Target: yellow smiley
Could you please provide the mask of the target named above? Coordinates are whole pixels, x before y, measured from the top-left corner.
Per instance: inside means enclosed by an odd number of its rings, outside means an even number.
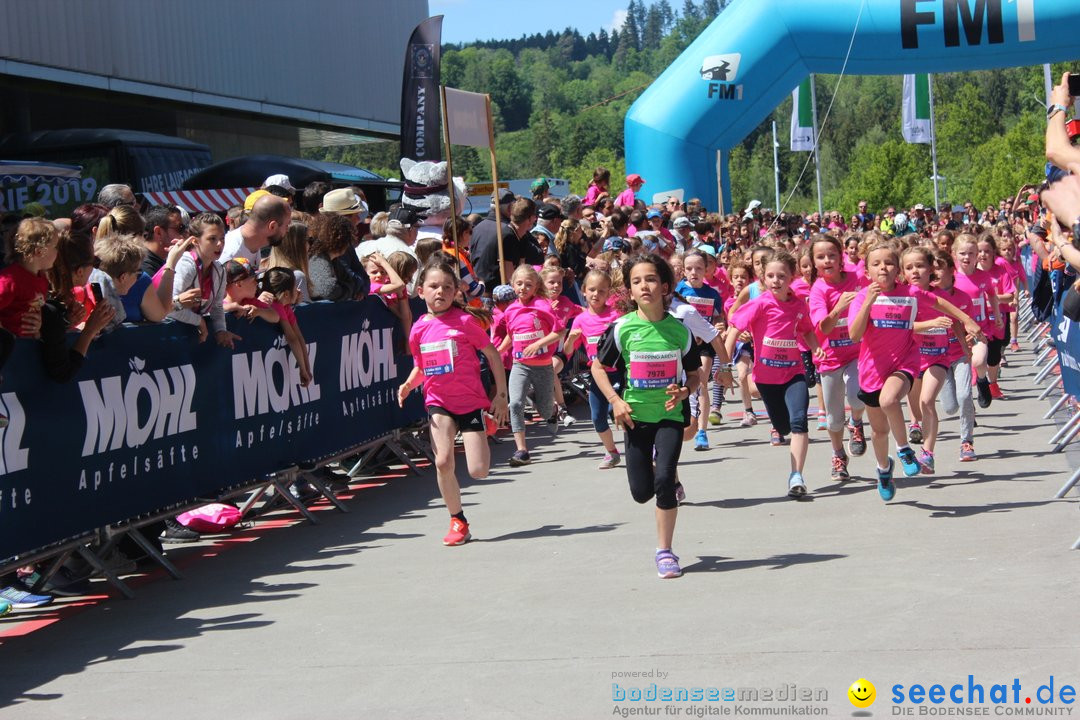
[[[849,699],[853,706],[860,708],[866,708],[873,704],[876,697],[876,690],[874,685],[864,678],[860,678],[849,687],[848,692]]]

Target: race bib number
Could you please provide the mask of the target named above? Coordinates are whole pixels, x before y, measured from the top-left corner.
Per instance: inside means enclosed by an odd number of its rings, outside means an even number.
[[[631,351],[629,366],[629,387],[644,389],[664,388],[678,380],[680,365],[680,359],[677,351],[661,351],[655,352]]]
[[[586,336],[586,355],[590,361],[596,357],[598,349],[598,344],[601,337],[599,334],[595,336]]]
[[[940,356],[946,354],[948,347],[948,341],[949,329],[945,328],[929,328],[931,329],[917,332],[919,343],[919,354],[925,356]]]
[[[782,368],[791,368],[801,363],[801,357],[795,339],[788,340],[765,337],[762,342],[760,362],[767,367]]]
[[[713,299],[703,297],[689,296],[685,298],[689,304],[694,307],[703,318],[711,321],[714,311],[715,304]]]
[[[986,318],[985,308],[986,304],[985,297],[981,296],[972,299],[972,303],[974,310],[973,318],[976,322],[981,323],[985,322]]]
[[[435,376],[447,374],[453,371],[456,346],[453,340],[448,339],[429,343],[421,343],[420,347],[421,355],[422,371],[425,376]]]
[[[836,335],[828,339],[829,346],[834,348],[849,347],[854,344],[849,335],[848,324],[848,317],[843,317],[837,320],[832,335]]]
[[[544,333],[540,330],[527,333],[520,333],[512,335],[513,353],[514,359],[522,359],[524,349],[536,341],[544,337]],[[541,348],[540,355],[547,349]]]
[[[874,327],[884,329],[912,330],[914,325],[914,319],[917,307],[917,299],[910,297],[902,297],[880,296],[874,301],[870,314],[870,320]]]

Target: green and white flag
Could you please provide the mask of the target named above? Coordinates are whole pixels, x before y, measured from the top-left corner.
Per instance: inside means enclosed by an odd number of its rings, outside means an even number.
[[[793,105],[791,127],[790,148],[793,152],[814,150],[813,109],[813,98],[810,78],[806,78],[792,93]]]
[[[906,142],[911,143],[929,144],[931,140],[931,113],[928,75],[924,74],[904,75],[903,84],[903,101],[902,122],[903,136]]]

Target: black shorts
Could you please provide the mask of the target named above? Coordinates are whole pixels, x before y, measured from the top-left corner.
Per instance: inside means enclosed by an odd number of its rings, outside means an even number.
[[[860,388],[857,394],[858,398],[863,401],[866,406],[876,408],[880,408],[880,393],[882,388],[872,391],[867,391]],[[910,388],[913,382],[914,378],[909,372],[903,370],[899,370],[889,375],[891,376],[897,374],[903,375],[906,379]]]
[[[447,416],[454,420],[458,428],[459,432],[485,432],[485,425],[483,415],[483,410],[479,409],[465,414],[456,414],[438,406],[427,406],[426,409],[429,417],[437,414]]]
[[[711,359],[715,359],[716,355],[715,349],[711,343],[705,342],[701,342],[696,346],[699,353],[702,357],[707,357]]]
[[[553,353],[553,358],[558,358],[562,363],[565,369],[570,364],[565,354],[560,350],[558,350]]]
[[[945,364],[941,363],[932,363],[928,368],[924,369],[920,375],[920,378],[923,377],[930,368],[935,367],[941,368],[947,372],[949,370],[949,366]]]

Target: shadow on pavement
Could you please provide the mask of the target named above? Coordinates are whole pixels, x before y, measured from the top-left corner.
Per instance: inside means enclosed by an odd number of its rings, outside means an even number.
[[[736,560],[722,556],[700,556],[698,562],[683,567],[683,573],[708,572],[724,572],[763,567],[779,570],[798,565],[830,561],[847,557],[847,555],[835,554],[792,553],[757,559],[747,560]]]
[[[514,532],[491,538],[475,539],[471,542],[498,542],[510,540],[518,540],[542,537],[555,537],[604,532],[610,532],[624,523],[603,524],[579,528],[565,528],[560,525],[545,525],[532,530]]]

